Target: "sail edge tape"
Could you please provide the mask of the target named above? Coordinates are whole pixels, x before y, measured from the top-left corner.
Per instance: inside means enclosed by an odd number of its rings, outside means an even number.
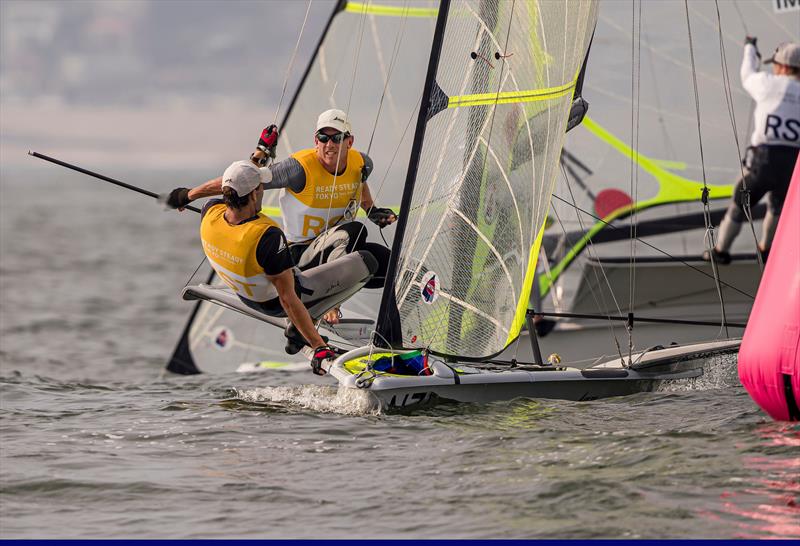
[[[522,103],[551,100],[560,98],[572,91],[577,83],[577,79],[563,85],[554,87],[519,91],[497,92],[475,94],[449,97],[448,108],[456,108],[466,106],[474,106],[506,104]]]
[[[404,6],[378,5],[373,5],[369,3],[348,1],[343,11],[362,14],[391,17],[413,17],[430,18],[438,16],[438,8],[416,8]]]

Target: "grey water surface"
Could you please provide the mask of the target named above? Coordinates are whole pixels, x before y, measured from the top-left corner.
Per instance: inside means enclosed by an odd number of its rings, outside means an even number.
[[[734,362],[722,362],[701,382],[675,384],[655,393],[583,403],[529,399],[485,405],[443,405],[407,414],[375,414],[362,398],[338,394],[332,379],[318,378],[306,370],[183,377],[162,374],[191,307],[178,294],[202,258],[195,213],[164,212],[149,198],[50,165],[37,163],[22,172],[3,169],[0,185],[0,538],[771,538],[800,538],[800,426],[770,422],[739,385]],[[135,173],[105,172],[157,192],[205,180],[214,174],[148,172],[146,166]]]

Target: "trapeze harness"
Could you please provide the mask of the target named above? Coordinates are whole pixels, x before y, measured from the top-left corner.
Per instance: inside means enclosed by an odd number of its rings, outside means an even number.
[[[297,193],[288,187],[282,189],[279,201],[283,216],[284,228],[287,238],[292,243],[311,241],[327,228],[337,225],[342,219],[349,220],[353,219],[359,207],[364,159],[361,153],[351,148],[348,152],[345,171],[335,176],[327,171],[319,161],[316,155],[316,149],[311,148],[291,155],[304,169],[306,183],[303,189]]]

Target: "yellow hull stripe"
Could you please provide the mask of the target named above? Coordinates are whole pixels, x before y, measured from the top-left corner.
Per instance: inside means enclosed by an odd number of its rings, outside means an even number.
[[[424,17],[429,18],[438,16],[438,9],[434,8],[417,8],[383,5],[372,5],[368,3],[360,2],[348,2],[345,8],[345,11],[354,13],[396,17]]]
[[[448,108],[454,108],[468,106],[472,106],[515,103],[520,103],[551,100],[559,98],[572,93],[576,84],[576,80],[563,85],[555,87],[531,90],[488,93],[475,94],[449,97]]]

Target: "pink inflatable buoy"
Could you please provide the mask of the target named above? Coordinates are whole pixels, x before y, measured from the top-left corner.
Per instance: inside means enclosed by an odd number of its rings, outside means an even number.
[[[792,177],[775,236],[741,345],[738,361],[739,378],[754,401],[775,420],[786,421],[800,421],[800,158],[798,158]]]

